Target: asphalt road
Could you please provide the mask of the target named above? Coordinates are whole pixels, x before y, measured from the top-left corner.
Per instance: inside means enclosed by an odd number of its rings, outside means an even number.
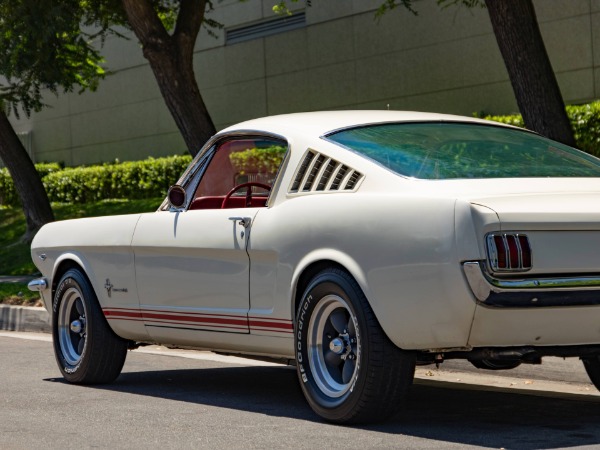
[[[466,366],[454,362],[438,371],[430,367],[418,368],[418,376],[401,413],[385,424],[362,427],[343,427],[323,423],[306,405],[298,386],[294,369],[195,352],[130,352],[123,373],[114,384],[101,387],[88,387],[65,384],[56,366],[48,336],[0,332],[0,449],[83,448],[257,448],[437,448],[467,448],[471,447],[537,449],[600,447],[600,397],[586,380],[577,361],[551,363],[548,369],[527,367],[509,376],[482,376],[480,371],[465,371]]]

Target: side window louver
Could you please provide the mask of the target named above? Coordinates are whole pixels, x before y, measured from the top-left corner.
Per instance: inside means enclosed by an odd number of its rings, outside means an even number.
[[[290,190],[291,193],[306,192],[349,191],[354,190],[363,176],[361,173],[325,155],[309,150],[299,166]]]

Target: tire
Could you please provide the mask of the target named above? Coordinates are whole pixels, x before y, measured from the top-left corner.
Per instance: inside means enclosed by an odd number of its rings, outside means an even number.
[[[598,390],[600,390],[600,355],[592,357],[581,358],[584,365],[586,371],[591,381]]]
[[[354,279],[345,271],[333,268],[321,272],[312,279],[303,296],[298,309],[295,326],[295,341],[297,372],[302,390],[311,408],[319,415],[328,421],[341,424],[379,422],[396,413],[402,406],[402,401],[414,378],[416,354],[402,350],[395,346],[383,332],[364,294]]]
[[[494,370],[508,370],[513,369],[521,365],[521,361],[510,361],[492,360],[488,360],[484,359],[482,360],[469,360],[470,363],[475,367],[479,369]]]
[[[102,312],[92,287],[85,275],[79,269],[70,269],[62,277],[54,294],[52,321],[53,339],[55,356],[59,367],[64,377],[68,382],[80,384],[97,384],[113,382],[119,375],[126,359],[128,342],[115,334],[109,326]]]

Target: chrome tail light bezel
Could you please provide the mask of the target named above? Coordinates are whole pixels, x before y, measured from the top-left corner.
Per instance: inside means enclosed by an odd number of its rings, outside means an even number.
[[[494,232],[486,235],[487,260],[488,266],[492,272],[505,273],[509,273],[526,272],[532,269],[533,263],[533,258],[531,246],[528,236],[524,233],[516,232]],[[511,248],[516,249],[516,255],[512,254]]]

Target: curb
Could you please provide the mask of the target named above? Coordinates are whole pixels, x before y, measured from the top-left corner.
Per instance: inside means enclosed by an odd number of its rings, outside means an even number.
[[[10,331],[29,332],[51,333],[51,325],[50,314],[42,307],[31,307],[4,305],[0,304],[0,330]]]
[[[29,275],[25,275],[23,276],[0,276],[0,283],[27,283],[37,277]]]

